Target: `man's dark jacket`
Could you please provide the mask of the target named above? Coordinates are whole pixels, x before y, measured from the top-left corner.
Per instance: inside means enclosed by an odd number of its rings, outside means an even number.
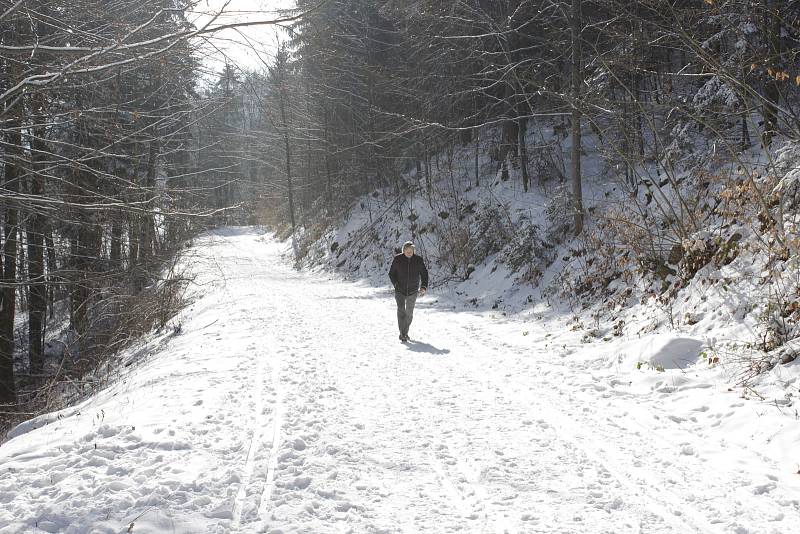
[[[396,291],[406,295],[411,295],[417,292],[421,288],[427,289],[428,281],[428,272],[424,263],[421,257],[415,254],[408,258],[402,253],[395,256],[392,262],[389,272],[390,279]]]

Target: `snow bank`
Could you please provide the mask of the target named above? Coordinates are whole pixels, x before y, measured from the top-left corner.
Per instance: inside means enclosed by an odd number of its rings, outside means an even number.
[[[672,333],[660,333],[644,336],[638,339],[622,343],[614,349],[615,353],[611,363],[628,370],[639,369],[645,364],[650,368],[662,371],[675,369],[684,370],[696,364],[705,345],[702,340],[682,336]]]

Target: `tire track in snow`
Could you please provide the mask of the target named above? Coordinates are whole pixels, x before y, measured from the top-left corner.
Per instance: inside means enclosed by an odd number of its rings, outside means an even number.
[[[574,415],[566,413],[558,407],[565,400],[557,397],[548,391],[549,386],[557,387],[562,397],[568,394],[560,384],[539,384],[537,395],[546,399],[547,408],[538,412],[538,418],[554,430],[559,441],[563,442],[565,447],[573,446],[584,458],[592,463],[605,469],[624,490],[628,499],[645,494],[646,502],[641,505],[644,510],[654,513],[674,532],[694,532],[702,534],[724,530],[724,525],[710,523],[704,516],[703,511],[695,509],[693,502],[681,497],[661,480],[658,486],[646,483],[635,483],[642,473],[642,469],[626,469],[625,466],[631,464],[630,450],[624,450],[614,446],[620,443],[619,436],[598,436],[601,426],[595,422],[584,420],[570,424],[565,423],[575,419]],[[531,389],[529,384],[520,384],[513,380],[507,382],[508,387],[500,393],[513,405],[514,398],[523,398]],[[675,480],[657,467],[647,471],[648,475],[655,473],[664,479]],[[487,350],[491,349],[483,341],[475,336],[475,332],[470,332],[473,343]],[[646,450],[647,443],[641,443],[638,450]],[[508,391],[514,388],[516,395],[509,395]],[[601,447],[599,443],[608,443],[609,447]],[[632,444],[628,449],[637,449]],[[690,487],[685,493],[691,493]],[[473,354],[481,352],[473,350]]]
[[[752,490],[745,490],[750,484],[741,485],[738,480],[750,478],[748,474],[717,464],[712,467],[704,456],[697,456],[692,450],[707,438],[695,434],[670,421],[668,414],[657,412],[649,423],[629,417],[615,421],[607,420],[610,424],[590,425],[589,414],[584,410],[578,413],[578,421],[566,418],[562,410],[560,420],[573,422],[561,429],[586,451],[602,459],[608,465],[614,466],[615,474],[624,476],[628,485],[647,494],[651,502],[656,503],[668,517],[678,517],[699,532],[783,532],[779,524],[772,525],[765,519],[779,515],[784,521],[784,510],[777,512],[764,506],[775,504],[769,499],[762,499]],[[573,394],[580,399],[581,406],[600,399],[578,389],[562,390],[561,395]],[[618,433],[623,433],[627,448],[603,447],[599,443],[613,444]],[[615,405],[621,401],[613,397],[607,401],[613,413],[621,413],[623,408]],[[583,428],[594,427],[596,434],[589,437]],[[744,527],[741,523],[761,522],[759,527]],[[702,475],[714,468],[715,476]],[[744,492],[743,498],[737,498],[735,492]],[[695,496],[699,488],[703,491]]]
[[[704,534],[717,530],[689,502],[667,488],[663,482],[657,486],[649,484],[637,484],[640,473],[632,469],[626,469],[625,465],[631,465],[632,459],[628,451],[616,446],[621,440],[615,441],[613,437],[604,435],[599,425],[586,421],[576,422],[573,415],[567,414],[558,407],[563,400],[552,397],[544,388],[540,388],[540,395],[547,398],[548,409],[539,414],[539,418],[552,427],[558,439],[568,445],[573,446],[584,458],[606,470],[625,491],[627,499],[644,495],[646,501],[640,505],[646,510],[660,517],[662,521],[674,531],[682,533],[693,532]],[[604,442],[609,447],[600,447]],[[588,430],[592,435],[587,435]]]
[[[568,426],[559,422],[566,420],[566,415],[551,402],[550,411],[542,417],[555,431],[559,439],[574,446],[585,458],[609,472],[617,483],[625,489],[628,497],[644,494],[646,498],[645,508],[654,513],[676,532],[684,533],[691,532],[702,534],[712,532],[717,529],[712,525],[686,501],[681,499],[662,484],[656,490],[651,484],[638,484],[634,482],[638,477],[638,473],[621,467],[630,462],[630,458],[621,456],[628,451],[618,450],[613,462],[607,458],[613,454],[614,448],[602,449],[598,446],[589,446],[588,443],[604,442],[595,435],[590,438],[580,433],[577,426]],[[683,515],[688,515],[692,522],[682,519]]]

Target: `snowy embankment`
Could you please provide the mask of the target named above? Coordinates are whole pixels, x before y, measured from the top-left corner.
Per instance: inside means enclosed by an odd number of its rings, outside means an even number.
[[[722,368],[702,363],[699,341],[666,334],[601,344],[583,344],[580,332],[557,327],[556,318],[522,322],[495,312],[455,311],[434,294],[420,300],[407,346],[397,342],[393,299],[385,286],[356,284],[293,270],[281,256],[284,247],[255,229],[218,231],[197,240],[200,292],[181,320],[181,333],[152,340],[152,354],[121,381],[81,405],[19,427],[0,449],[0,532],[135,532],[403,532],[736,533],[788,533],[800,523],[799,427],[796,412],[765,401],[742,400],[740,392],[729,391]]]

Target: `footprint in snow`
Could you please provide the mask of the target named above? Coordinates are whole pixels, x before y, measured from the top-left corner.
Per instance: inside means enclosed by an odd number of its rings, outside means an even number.
[[[771,481],[765,484],[755,486],[752,491],[754,495],[761,495],[769,493],[777,487],[776,483]]]

